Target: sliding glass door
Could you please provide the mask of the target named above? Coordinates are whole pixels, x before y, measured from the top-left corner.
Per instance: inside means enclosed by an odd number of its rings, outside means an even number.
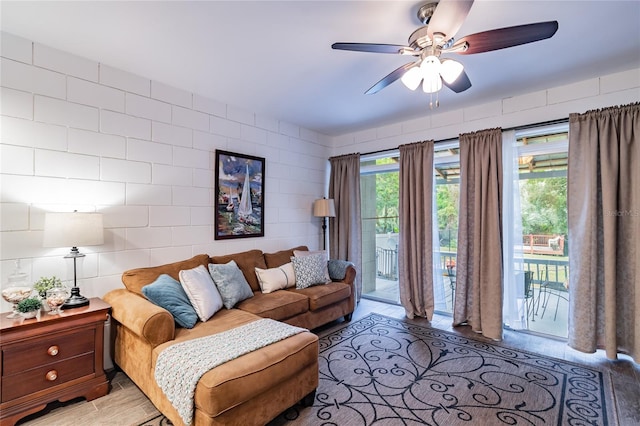
[[[567,338],[568,306],[568,288],[567,181],[567,169],[568,125],[557,125],[523,132],[505,134],[503,154],[505,190],[503,215],[504,229],[504,255],[505,325],[514,329],[525,329],[533,332]]]
[[[383,157],[365,159],[361,164],[361,194],[362,204],[361,208],[362,222],[363,257],[362,269],[363,277],[363,297],[399,304],[398,265],[399,219],[398,213],[399,199],[399,181],[397,156],[381,156]]]
[[[435,194],[434,207],[434,237],[433,244],[435,273],[434,278],[434,291],[435,311],[442,313],[452,313],[456,280],[456,266],[458,231],[458,216],[460,172],[459,145],[457,141],[436,144],[434,155]]]
[[[503,190],[504,204],[503,215],[504,231],[503,254],[504,323],[506,327],[562,337],[567,336],[568,290],[568,251],[566,205],[566,183],[568,126],[564,124],[525,131],[503,132]],[[398,269],[399,211],[398,151],[361,157],[361,176],[363,256],[362,272],[363,280],[363,297],[399,304]],[[434,156],[433,221],[434,230],[433,249],[435,311],[452,314],[456,285],[460,166],[458,140],[436,143]]]

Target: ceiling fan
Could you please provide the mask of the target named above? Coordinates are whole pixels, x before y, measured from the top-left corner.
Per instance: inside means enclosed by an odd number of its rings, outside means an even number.
[[[422,81],[424,93],[437,93],[443,85],[457,93],[467,90],[472,86],[462,64],[452,59],[440,59],[442,54],[458,54],[462,55],[480,53],[507,48],[550,38],[555,34],[558,28],[558,21],[549,21],[495,29],[465,36],[456,41],[454,37],[466,18],[473,4],[473,0],[442,0],[423,4],[418,11],[418,19],[424,24],[409,36],[408,45],[364,43],[333,43],[332,49],[405,55],[417,57],[415,61],[403,65],[384,77],[364,93],[374,94],[399,79],[411,90],[415,90]]]

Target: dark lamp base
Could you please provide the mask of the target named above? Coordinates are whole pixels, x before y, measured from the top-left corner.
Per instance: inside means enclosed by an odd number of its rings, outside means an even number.
[[[71,296],[67,299],[66,299],[64,303],[60,308],[64,310],[65,309],[71,309],[89,305],[89,299],[81,295],[78,287],[72,287],[71,292]]]

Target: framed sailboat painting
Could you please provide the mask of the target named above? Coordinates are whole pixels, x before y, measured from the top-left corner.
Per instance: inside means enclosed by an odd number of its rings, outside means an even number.
[[[264,184],[265,162],[264,158],[218,150],[216,150],[215,159],[216,164],[215,169],[215,240],[238,238],[257,237],[264,237]]]

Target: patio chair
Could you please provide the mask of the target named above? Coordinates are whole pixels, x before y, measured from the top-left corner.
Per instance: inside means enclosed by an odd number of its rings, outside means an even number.
[[[540,289],[540,296],[538,296],[542,298],[542,303],[543,311],[540,317],[542,319],[548,307],[548,305],[552,296],[556,296],[556,303],[554,315],[554,322],[557,318],[557,316],[560,300],[560,299],[564,299],[568,304],[568,295],[567,288],[561,283],[553,281],[549,281],[548,276],[548,270],[544,272],[546,278],[544,279]]]
[[[523,277],[524,285],[524,295],[526,303],[527,309],[527,315],[531,317],[532,321],[535,321],[535,314],[534,309],[536,306],[535,290],[533,286],[533,271],[524,271],[524,279]]]

